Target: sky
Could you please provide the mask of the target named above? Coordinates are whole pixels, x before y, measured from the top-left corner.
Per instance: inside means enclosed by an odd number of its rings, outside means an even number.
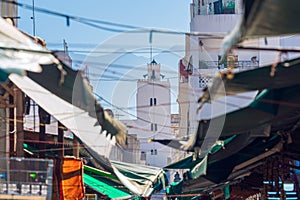
[[[132,0],[128,1],[120,0],[113,1],[83,0],[72,1],[68,0],[34,0],[35,7],[45,8],[49,10],[69,15],[101,20],[132,25],[140,27],[149,27],[162,28],[180,31],[189,31],[189,0],[177,0],[173,1],[169,0]],[[71,21],[70,26],[66,26],[66,19],[59,17],[37,12],[36,10],[35,15],[35,29],[36,35],[44,39],[47,43],[49,48],[62,48],[62,42],[64,38],[66,40],[70,49],[79,47],[74,44],[97,44],[119,33],[110,32],[101,30]],[[32,10],[21,8],[19,6],[19,28],[24,31],[30,34],[33,34],[33,29]],[[19,0],[19,3],[22,3],[32,5],[33,0]]]
[[[95,93],[118,107],[125,108],[130,108],[134,107],[135,103],[136,81],[144,74],[143,61],[145,65],[150,59],[150,33],[148,32],[134,34],[123,32],[114,32],[103,30],[85,25],[71,20],[68,27],[66,18],[51,15],[39,12],[35,9],[35,30],[33,31],[32,9],[25,9],[19,6],[19,15],[18,28],[27,33],[38,36],[46,41],[48,48],[52,50],[63,50],[63,39],[67,42],[70,53],[73,60],[73,67],[76,66],[76,60],[88,61],[92,60],[97,66],[89,64],[89,72],[97,75],[89,77]],[[42,8],[60,13],[62,14],[129,25],[140,27],[160,29],[183,32],[189,32],[190,10],[190,0],[153,0],[149,1],[141,0],[132,0],[128,1],[120,0],[113,1],[83,0],[72,1],[68,0],[34,0],[35,8]],[[177,72],[179,59],[183,57],[185,35],[164,34],[154,33],[151,40],[153,51],[153,58],[157,59],[162,66],[162,72],[171,83],[171,95],[172,113],[178,113],[178,107],[176,103],[178,88]],[[19,0],[18,2],[32,6],[33,0]],[[123,70],[111,67],[120,64],[128,67]],[[106,52],[102,54],[89,53],[82,55],[77,51],[92,52]],[[103,102],[105,108],[110,108],[117,112],[117,110]],[[107,77],[113,77],[111,81],[101,81],[107,79]],[[126,110],[134,116],[136,111]],[[122,81],[121,79],[130,79],[131,77],[132,81]],[[121,99],[115,94],[123,94]],[[161,51],[171,51],[170,53],[161,53]],[[123,113],[126,119],[131,117]],[[128,89],[125,93],[123,87]],[[100,66],[99,63],[106,63]],[[146,53],[140,54],[141,51]],[[110,54],[108,52],[115,52]]]

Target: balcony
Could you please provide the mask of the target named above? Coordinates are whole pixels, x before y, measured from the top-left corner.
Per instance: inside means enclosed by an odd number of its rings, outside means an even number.
[[[257,68],[259,67],[259,63],[258,61],[254,62],[250,61],[237,61],[229,62],[229,61],[224,64],[220,65],[219,65],[218,61],[200,61],[199,64],[199,69],[214,69],[218,68],[220,70],[226,69],[226,68],[232,64],[233,64],[235,70],[236,69],[239,71],[243,71]]]
[[[219,61],[200,61],[199,64],[199,74],[200,72],[199,81],[199,88],[205,88],[209,82],[210,82],[212,77],[210,76],[201,76],[209,71],[210,71],[218,69],[220,71],[224,70],[225,69],[231,65],[233,65],[235,71],[244,71],[253,69],[259,67],[259,63],[258,61],[254,62],[250,61],[229,61],[224,64],[221,65],[217,62]]]

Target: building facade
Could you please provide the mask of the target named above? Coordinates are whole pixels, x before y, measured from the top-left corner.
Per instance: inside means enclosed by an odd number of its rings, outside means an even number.
[[[135,120],[127,120],[121,121],[129,127],[128,132],[130,134],[136,134],[137,138],[140,142],[140,159],[143,164],[159,167],[165,166],[171,162],[171,148],[165,146],[154,142],[148,142],[152,139],[159,139],[174,138],[174,134],[171,127],[171,99],[170,82],[164,78],[164,75],[160,71],[161,65],[154,60],[147,65],[147,70],[142,79],[138,80],[137,85],[136,101],[137,119]]]
[[[272,63],[299,56],[299,53],[292,53],[280,54],[275,51],[263,51],[256,50],[252,51],[240,50],[234,50],[225,58],[225,62],[220,65],[221,49],[223,38],[240,22],[243,12],[241,0],[192,0],[190,7],[190,32],[203,33],[198,35],[192,35],[186,36],[186,50],[185,57],[179,61],[179,94],[178,96],[179,110],[181,118],[179,132],[180,137],[188,137],[189,134],[194,134],[197,130],[199,120],[215,116],[224,112],[228,112],[247,105],[252,101],[256,93],[243,94],[243,98],[232,96],[219,100],[223,106],[219,105],[221,111],[217,111],[213,111],[209,105],[205,105],[201,110],[201,112],[197,112],[199,104],[197,102],[199,98],[203,95],[203,90],[211,79],[220,71],[229,67],[229,63],[233,63],[232,68],[237,71],[246,70],[267,65]],[[260,48],[277,47],[292,47],[300,43],[299,36],[285,36],[283,37],[275,37],[259,39],[254,39],[246,41],[243,45]]]
[[[215,35],[215,37],[211,37],[199,35],[191,35],[186,37],[186,54],[184,58],[179,61],[179,92],[178,101],[180,105],[180,112],[181,118],[179,136],[188,136],[189,134],[193,134],[197,131],[198,123],[200,118],[206,118],[209,114],[210,110],[205,110],[200,113],[197,112],[198,106],[197,102],[207,84],[216,73],[226,67],[226,63],[221,65],[219,64],[221,45],[224,36],[231,31],[241,18],[242,11],[240,0],[193,0],[190,6],[191,21],[190,22],[190,32],[196,32],[203,33],[203,35]],[[258,51],[246,52],[242,51],[238,52],[236,51],[229,55],[227,60],[234,61],[234,68],[245,69],[259,66],[259,58],[260,56]],[[260,42],[257,40],[252,42],[255,46]],[[254,63],[251,58],[256,58]]]

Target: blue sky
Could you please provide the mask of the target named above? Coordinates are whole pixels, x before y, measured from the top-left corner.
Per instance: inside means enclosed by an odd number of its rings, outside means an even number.
[[[141,60],[145,60],[145,66],[149,59],[149,53],[143,54],[135,54],[136,58],[126,54],[125,52],[144,51],[148,52],[149,46],[149,33],[135,34],[118,33],[101,30],[81,24],[75,21],[70,21],[70,26],[67,26],[66,19],[61,17],[53,16],[35,11],[36,35],[45,40],[49,49],[54,50],[59,50],[63,49],[62,41],[65,39],[68,45],[73,61],[73,68],[76,64],[76,60],[93,60],[99,63],[107,63],[100,66],[90,66],[89,71],[97,71],[96,78],[100,79],[93,84],[91,80],[96,93],[100,95],[117,106],[125,108],[134,106],[135,102],[134,94],[136,82],[136,78],[141,78]],[[72,1],[68,0],[34,0],[36,7],[43,8],[65,14],[75,16],[131,25],[140,27],[166,29],[176,31],[189,32],[190,10],[190,0],[177,0],[173,1],[169,0],[132,0],[128,1],[120,0],[115,1],[83,0]],[[172,113],[177,113],[178,109],[176,105],[177,93],[177,64],[184,52],[184,35],[171,35],[154,33],[153,38],[153,48],[157,51],[175,49],[180,51],[173,53],[154,53],[153,55],[163,67],[162,71],[171,82],[172,100]],[[130,66],[127,71],[122,71],[125,75],[120,76],[120,79],[135,77],[132,81],[121,81],[123,80],[101,82],[101,78],[109,76],[115,76],[115,74],[104,73],[104,69],[117,70],[115,69],[110,69],[112,64],[118,64],[119,60],[124,65]],[[30,34],[33,34],[32,10],[28,10],[23,8],[19,8],[19,14],[20,18],[18,24],[20,29]],[[107,55],[97,54],[97,58],[77,54],[71,51],[82,50],[90,51],[124,51],[125,53]],[[124,93],[128,95],[120,100],[114,96],[118,88],[122,88],[125,83],[127,88],[132,88]],[[19,0],[19,3],[32,5],[32,0]],[[108,108],[111,105],[103,105]],[[99,90],[96,89],[99,83]]]
[[[36,7],[44,8],[66,14],[101,20],[127,24],[144,27],[166,28],[167,29],[182,31],[188,31],[189,27],[189,8],[190,0],[177,0],[173,1],[169,0],[132,0],[128,1],[120,0],[115,1],[81,0],[74,1],[66,0],[34,0]],[[53,44],[60,44],[64,38],[68,42],[71,49],[76,47],[76,43],[93,44],[97,44],[115,35],[116,33],[104,31],[84,25],[72,21],[69,27],[66,26],[66,20],[63,18],[35,12],[36,30],[36,35],[44,39],[49,44],[47,48],[61,48],[62,46],[56,46]],[[19,28],[27,33],[32,34],[32,11],[23,8],[19,8],[19,16],[21,16],[19,23]],[[20,3],[32,5],[32,0],[19,0]]]

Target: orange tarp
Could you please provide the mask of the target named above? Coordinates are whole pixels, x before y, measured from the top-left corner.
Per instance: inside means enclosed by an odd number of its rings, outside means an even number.
[[[63,173],[62,180],[62,185],[63,199],[66,200],[76,200],[83,199],[84,197],[84,193],[83,172],[83,164],[81,160],[80,159],[70,158],[66,157],[68,158],[64,158],[62,169],[62,175]]]

